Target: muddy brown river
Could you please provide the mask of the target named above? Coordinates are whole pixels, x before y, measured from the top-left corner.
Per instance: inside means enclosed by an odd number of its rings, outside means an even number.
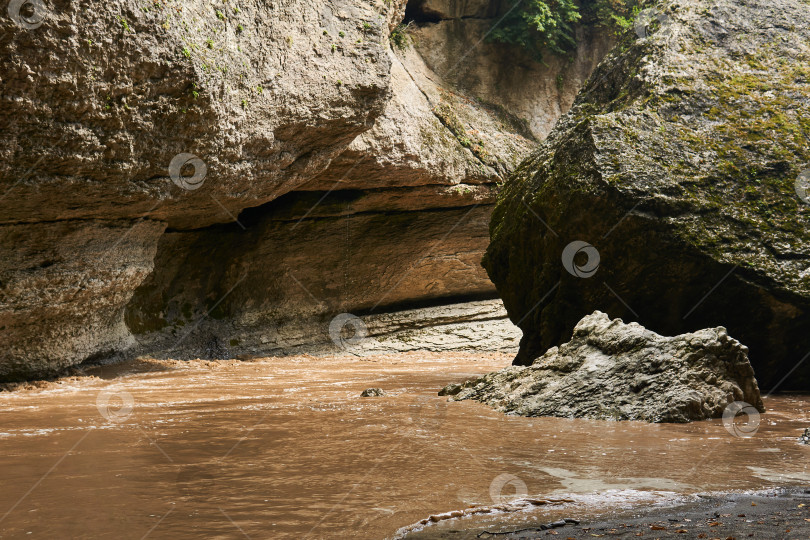
[[[673,500],[699,492],[810,484],[810,447],[795,442],[804,428],[810,426],[810,396],[770,396],[755,434],[726,428],[720,420],[681,425],[558,419],[508,417],[474,402],[449,403],[435,394],[442,386],[508,365],[510,358],[501,355],[405,354],[371,358],[274,358],[243,362],[141,362],[92,370],[88,375],[0,393],[0,538],[393,538],[429,515],[474,508],[482,512],[430,526],[521,522],[591,515],[614,508]],[[386,397],[359,398],[362,389],[383,387]],[[561,501],[538,506],[526,499]]]

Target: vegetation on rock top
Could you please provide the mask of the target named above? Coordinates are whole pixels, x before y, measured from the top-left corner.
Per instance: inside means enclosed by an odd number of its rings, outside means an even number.
[[[555,54],[566,55],[576,48],[575,30],[578,23],[595,26],[602,26],[620,32],[632,26],[635,17],[641,9],[644,0],[584,0],[581,4],[572,0],[529,0],[510,10],[504,17],[503,21],[492,31],[489,40],[522,46],[538,61],[542,60],[544,51],[549,51]]]

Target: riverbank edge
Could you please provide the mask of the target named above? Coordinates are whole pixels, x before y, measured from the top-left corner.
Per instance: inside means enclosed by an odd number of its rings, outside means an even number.
[[[520,540],[556,536],[567,539],[618,538],[704,538],[709,539],[776,538],[789,540],[810,539],[810,484],[803,486],[792,486],[747,493],[714,493],[698,495],[691,501],[670,506],[647,506],[614,512],[601,516],[589,518],[572,515],[579,523],[542,531],[537,521],[515,526],[513,522],[507,527],[470,528],[428,528],[408,534],[404,538],[411,540],[447,540],[496,539]]]

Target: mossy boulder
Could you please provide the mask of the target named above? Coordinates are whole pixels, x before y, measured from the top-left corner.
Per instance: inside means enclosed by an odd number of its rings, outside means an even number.
[[[511,318],[525,333],[515,364],[528,365],[549,348],[568,340],[577,321],[597,309],[616,317],[638,322],[659,333],[673,335],[721,325],[751,348],[750,357],[763,391],[810,388],[810,205],[800,195],[796,179],[810,167],[810,10],[803,0],[666,1],[655,6],[650,26],[629,31],[591,77],[574,104],[539,149],[518,168],[503,188],[491,224],[491,242],[483,263],[502,296]]]

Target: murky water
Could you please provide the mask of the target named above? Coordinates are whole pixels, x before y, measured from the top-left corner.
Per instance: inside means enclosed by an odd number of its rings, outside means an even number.
[[[575,501],[562,505],[537,506],[527,513],[497,515],[500,522],[563,515],[579,516],[610,507],[704,491],[810,484],[810,448],[796,444],[796,438],[810,423],[810,396],[769,397],[756,435],[749,438],[731,436],[720,421],[678,425],[506,417],[474,402],[447,403],[435,393],[443,385],[508,365],[507,356],[408,354],[375,358],[290,358],[240,362],[150,362],[96,371],[94,375],[0,395],[0,537],[233,538],[384,538],[432,514],[505,502],[517,494]],[[359,398],[361,390],[380,386],[390,394],[385,398]],[[465,519],[485,522],[495,519],[489,514]]]

